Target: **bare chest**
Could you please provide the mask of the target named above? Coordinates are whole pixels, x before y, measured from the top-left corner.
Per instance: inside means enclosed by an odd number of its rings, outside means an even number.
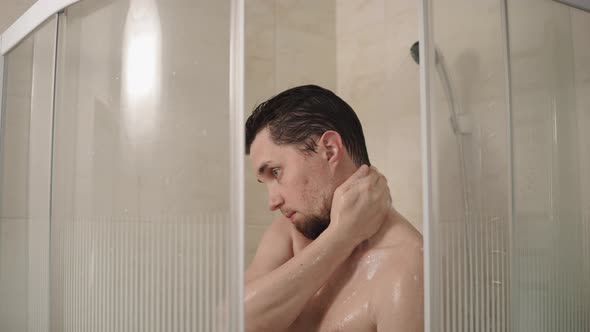
[[[370,317],[369,298],[368,293],[361,288],[356,290],[348,287],[333,293],[335,290],[328,286],[321,289],[309,302],[300,315],[293,324],[289,330],[291,332],[299,331],[312,332],[341,332],[354,331],[358,332],[367,331],[375,331]]]
[[[372,283],[366,276],[366,272],[362,265],[351,263],[344,264],[334,273],[332,278],[310,299],[304,309],[290,328],[288,332],[340,332],[353,331],[358,332],[375,331],[371,317],[370,304],[372,293]]]

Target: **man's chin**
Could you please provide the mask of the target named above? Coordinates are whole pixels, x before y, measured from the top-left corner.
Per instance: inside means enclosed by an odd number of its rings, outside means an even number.
[[[308,239],[313,240],[317,239],[327,228],[329,225],[329,220],[317,218],[314,218],[314,220],[295,221],[294,224],[297,230]]]

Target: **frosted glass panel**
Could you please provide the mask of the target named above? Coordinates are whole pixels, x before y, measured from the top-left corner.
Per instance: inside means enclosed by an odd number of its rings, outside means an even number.
[[[444,2],[426,1],[429,11],[427,36],[432,57],[427,77],[430,88],[429,117],[431,190],[430,215],[430,325],[434,331],[590,331],[590,258],[589,181],[590,149],[588,131],[590,124],[590,44],[586,35],[590,28],[590,14],[550,0],[478,1],[453,0]]]
[[[32,77],[32,39],[28,38],[6,56],[6,88],[2,119],[2,175],[0,219],[0,271],[1,279],[0,286],[2,290],[0,317],[0,324],[4,329],[25,330],[27,325],[27,304],[28,284],[26,280],[28,273],[28,202],[27,170],[28,164],[28,142]]]
[[[70,7],[61,18],[56,103],[52,205],[52,277],[51,322],[53,331],[237,331],[237,286],[238,265],[229,262],[243,253],[237,245],[235,220],[230,220],[230,176],[229,68],[230,1],[137,0],[109,1],[87,0]]]
[[[588,213],[588,152],[588,116],[590,108],[587,97],[590,93],[589,79],[590,65],[588,31],[590,24],[590,14],[550,1],[508,1],[510,46],[511,78],[513,85],[513,160],[514,164],[513,289],[514,331],[590,331],[588,316],[590,309],[590,285],[588,265],[590,259]]]
[[[430,229],[431,281],[431,325],[434,331],[505,331],[509,330],[510,272],[509,248],[510,242],[510,170],[508,128],[508,103],[506,79],[505,42],[502,15],[502,1],[487,1],[452,0],[448,1],[429,1],[432,17],[431,26],[432,44],[436,49],[436,61],[432,61],[428,77],[431,88],[430,100],[432,196]]]
[[[5,57],[5,81],[0,136],[0,331],[48,331],[49,261],[49,216],[52,114],[54,58],[57,20],[53,17],[25,39]]]

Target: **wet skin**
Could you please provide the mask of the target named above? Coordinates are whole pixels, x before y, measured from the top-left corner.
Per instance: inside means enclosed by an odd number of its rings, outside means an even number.
[[[318,331],[322,332],[345,331],[378,331],[378,324],[383,315],[394,315],[401,306],[413,306],[409,310],[416,314],[398,318],[407,320],[397,326],[405,325],[407,329],[402,331],[423,331],[422,270],[422,237],[407,220],[394,211],[375,236],[358,247],[353,253],[336,271],[329,280],[308,302],[304,309],[287,331]],[[291,234],[294,255],[296,255],[308,245],[311,241],[301,235],[287,219],[274,221],[281,223]],[[379,331],[385,331],[384,326]],[[401,285],[406,285],[404,290]]]
[[[422,236],[407,220],[392,208],[386,181],[378,171],[354,164],[343,147],[338,133],[327,131],[318,140],[317,153],[303,154],[292,146],[277,146],[269,137],[268,130],[264,129],[256,136],[251,149],[251,161],[259,181],[267,187],[269,210],[280,210],[284,215],[274,220],[264,234],[252,263],[246,272],[245,303],[246,331],[388,331],[423,332]],[[312,216],[322,216],[326,210],[329,215],[329,226],[313,241],[303,236],[301,232],[318,223]]]

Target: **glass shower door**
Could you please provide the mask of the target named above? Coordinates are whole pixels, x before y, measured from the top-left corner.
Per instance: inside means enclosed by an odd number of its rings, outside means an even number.
[[[190,0],[86,0],[69,7],[60,17],[57,71],[52,202],[51,247],[52,269],[51,319],[52,331],[239,331],[239,321],[241,273],[240,220],[231,217],[232,203],[231,181],[239,181],[230,163],[231,128],[235,128],[230,116],[230,1]]]
[[[512,108],[513,208],[512,242],[513,246],[512,280],[513,284],[512,305],[513,331],[588,331],[590,327],[588,315],[590,311],[590,248],[589,197],[590,138],[587,134],[590,126],[590,43],[587,36],[590,26],[590,14],[552,1],[508,0],[509,44],[510,48]]]
[[[509,109],[506,79],[505,38],[503,23],[503,2],[494,0],[473,1],[467,0],[425,1],[425,37],[422,42],[426,48],[419,56],[425,72],[426,111],[423,115],[423,142],[427,144],[423,158],[429,176],[422,178],[425,183],[425,221],[428,225],[425,240],[427,244],[427,303],[430,313],[427,318],[430,331],[508,331],[510,319],[510,160],[508,119]]]
[[[443,2],[423,1],[425,47],[421,56],[424,60],[424,143],[427,238],[427,306],[430,331],[590,331],[590,202],[590,53],[587,33],[590,29],[590,14],[550,0],[467,1],[451,0]]]
[[[49,299],[50,191],[53,88],[57,20],[54,16],[46,22],[8,53],[5,57],[5,71],[0,134],[0,331],[47,331],[49,326]]]

